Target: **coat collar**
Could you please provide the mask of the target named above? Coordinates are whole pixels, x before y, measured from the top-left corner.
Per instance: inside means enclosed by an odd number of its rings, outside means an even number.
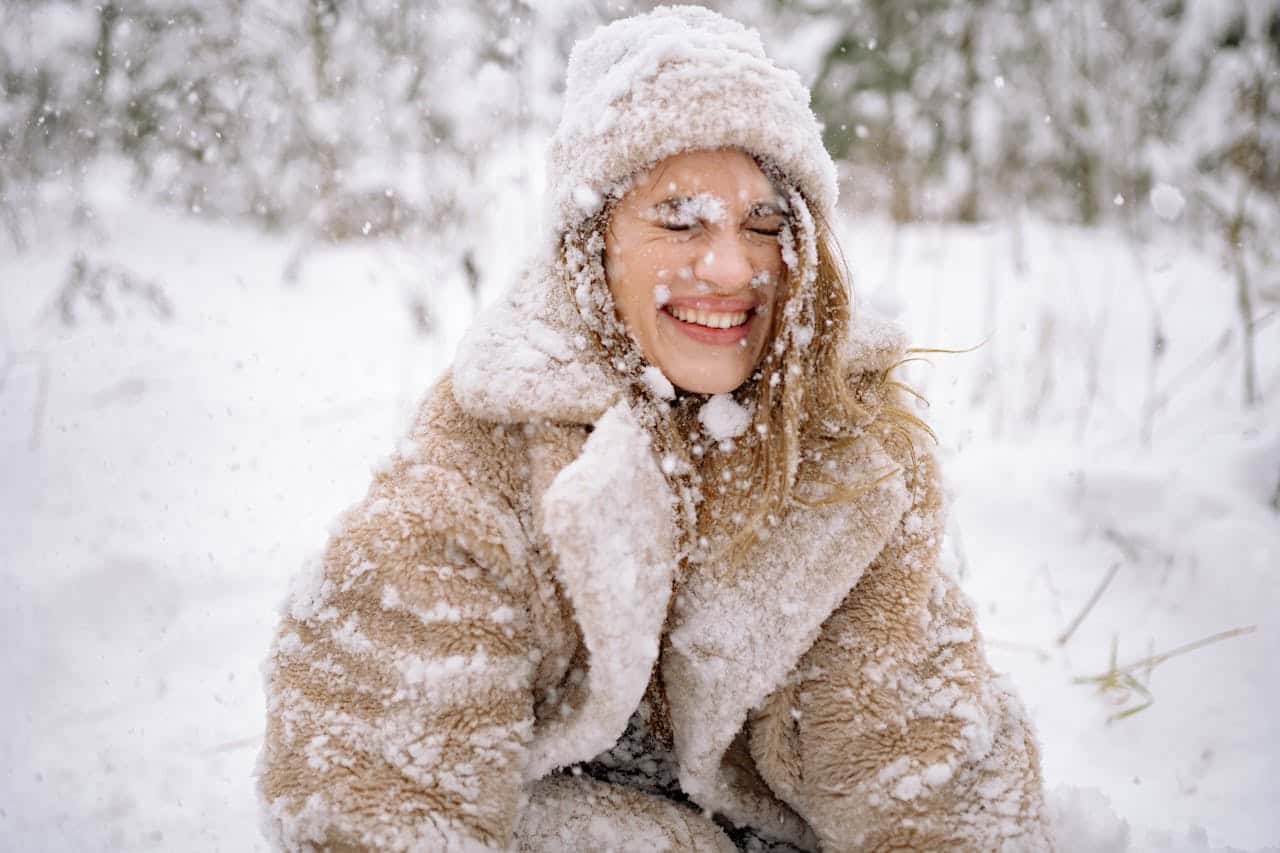
[[[710,567],[687,578],[678,591],[662,669],[683,789],[703,807],[724,814],[737,823],[750,823],[802,847],[809,846],[808,829],[789,809],[745,782],[727,755],[748,714],[778,688],[818,637],[823,622],[850,592],[881,550],[911,502],[901,470],[876,439],[864,433],[837,459],[842,482],[876,484],[848,502],[791,511],[769,539],[757,545],[741,565],[728,574]]]
[[[568,296],[568,286],[557,279],[552,262],[544,258],[535,263],[502,298],[482,312],[460,343],[453,368],[454,396],[465,411],[484,420],[512,423],[535,421],[594,424],[621,395],[620,382],[592,341],[592,336]]]
[[[460,405],[469,413],[484,420],[511,423],[534,421],[593,424],[624,394],[620,379],[593,342],[594,338],[582,320],[551,260],[544,258],[535,262],[512,290],[482,312],[459,345],[453,368],[454,394]],[[849,333],[842,345],[842,359],[847,373],[887,369],[903,356],[907,336],[898,325],[856,310]]]
[[[564,704],[564,716],[542,721],[530,746],[524,774],[529,782],[560,766],[590,759],[615,744],[642,698],[656,659],[675,572],[675,500],[670,488],[652,458],[648,436],[623,402],[605,412],[575,458],[559,470],[538,499],[541,532],[555,557],[557,581],[571,603],[589,664],[585,677],[585,699],[576,709]],[[537,449],[530,454],[533,468],[557,463]]]
[[[626,403],[621,382],[593,346],[591,336],[549,265],[535,267],[508,295],[484,312],[460,345],[453,375],[455,399],[472,415],[490,421],[595,425],[577,457],[561,468],[540,497],[542,534],[554,554],[558,582],[571,603],[591,662],[585,701],[568,716],[543,725],[530,747],[526,779],[534,779],[558,767],[590,759],[616,742],[639,702],[656,661],[675,574],[675,500],[656,463],[645,432]],[[683,789],[702,806],[808,848],[813,840],[802,820],[761,786],[744,783],[728,754],[749,713],[778,688],[818,635],[823,622],[853,588],[909,505],[909,496],[897,466],[871,434],[864,434],[847,450],[841,475],[849,483],[877,483],[850,502],[793,513],[731,576],[709,569],[680,584],[662,665]],[[859,312],[841,351],[846,374],[889,369],[904,354],[906,337],[899,327]]]

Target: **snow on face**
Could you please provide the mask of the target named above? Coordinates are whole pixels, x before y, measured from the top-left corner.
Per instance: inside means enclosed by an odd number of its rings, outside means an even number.
[[[684,227],[693,227],[702,222],[717,224],[725,223],[728,207],[726,201],[716,194],[704,191],[688,196],[676,198],[673,204],[662,214],[666,222]],[[668,187],[675,185],[673,181],[668,183]],[[679,190],[668,190],[673,193]]]
[[[605,235],[607,279],[617,312],[645,359],[677,387],[698,393],[719,394],[738,388],[750,376],[766,347],[771,325],[763,320],[772,308],[783,267],[780,234],[787,217],[779,193],[750,156],[733,148],[684,152],[661,161],[619,201]]]

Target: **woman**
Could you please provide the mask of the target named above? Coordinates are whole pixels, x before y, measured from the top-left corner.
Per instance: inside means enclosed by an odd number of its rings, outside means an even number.
[[[266,672],[270,714],[259,779],[271,838],[287,850],[1047,850],[1036,746],[1017,702],[991,675],[965,598],[937,565],[944,516],[935,461],[890,372],[906,357],[901,333],[852,313],[828,226],[836,198],[835,173],[799,78],[769,62],[755,33],[701,8],[676,7],[613,23],[575,46],[569,63],[565,114],[551,146],[551,250],[468,334],[452,367],[433,388],[410,435],[291,595]]]

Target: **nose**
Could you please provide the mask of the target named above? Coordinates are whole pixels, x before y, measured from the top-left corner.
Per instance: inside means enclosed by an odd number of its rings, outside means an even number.
[[[747,248],[735,235],[723,234],[704,244],[693,266],[695,279],[706,283],[720,293],[726,294],[739,292],[748,288],[755,271]]]

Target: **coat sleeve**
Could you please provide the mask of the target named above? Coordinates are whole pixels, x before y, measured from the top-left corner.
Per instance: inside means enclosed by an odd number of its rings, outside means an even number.
[[[820,838],[822,851],[1043,851],[1051,849],[1046,827],[1037,745],[1021,705],[986,663],[970,602],[938,564],[944,513],[936,459],[918,444],[897,454],[914,501],[881,553],[825,624],[814,647],[802,658],[788,687],[774,694],[752,720],[751,747],[756,764],[775,791],[806,819]]]
[[[519,525],[507,501],[488,489],[450,447],[437,460],[395,457],[389,469],[378,474],[365,499],[345,513],[320,557],[302,574],[285,608],[271,655],[264,667],[269,717],[258,772],[266,833],[278,850],[465,851],[508,848],[519,807],[523,753],[532,729],[531,663],[536,659],[521,598],[510,578],[523,559]]]

